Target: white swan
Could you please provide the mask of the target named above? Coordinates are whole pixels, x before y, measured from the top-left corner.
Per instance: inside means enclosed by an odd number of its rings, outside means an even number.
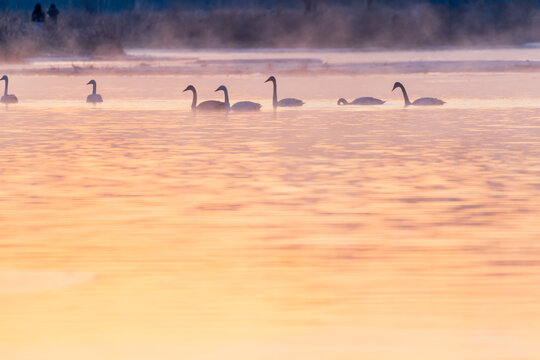
[[[276,80],[274,76],[270,76],[265,82],[265,83],[271,81],[273,84],[273,106],[274,108],[281,107],[296,107],[301,106],[305,103],[303,101],[298,99],[292,98],[286,98],[278,101],[277,98],[277,89]]]
[[[240,101],[231,106],[231,110],[233,111],[240,112],[251,112],[260,111],[260,110],[262,106],[261,104],[249,101]]]
[[[7,104],[11,104],[18,103],[18,100],[16,96],[8,94],[8,77],[9,76],[5,75],[0,78],[0,81],[4,80],[5,82],[5,89],[4,94],[0,100],[0,102]]]
[[[260,110],[262,106],[261,104],[249,101],[240,101],[229,107],[232,111],[241,112],[253,112],[258,111]],[[222,90],[225,94],[225,102],[226,106],[229,106],[229,99],[228,92],[227,88],[223,85],[221,85],[216,91]]]
[[[182,91],[184,92],[188,91],[192,91],[193,95],[193,98],[191,107],[192,111],[223,111],[228,110],[224,102],[213,100],[205,101],[197,105],[197,93],[195,88],[193,85],[189,85]]]
[[[88,95],[87,98],[86,102],[89,103],[94,103],[94,104],[103,102],[101,95],[96,93],[96,86],[97,88],[96,82],[95,80],[91,80],[86,84],[88,85],[92,84],[93,85],[93,89],[92,94]]]
[[[445,101],[436,98],[426,97],[417,99],[413,102],[411,103],[408,96],[404,86],[399,82],[395,82],[392,91],[396,89],[396,88],[400,88],[402,91],[405,103],[405,106],[413,105],[416,106],[439,106],[445,104]]]
[[[337,105],[380,105],[385,103],[385,101],[376,98],[370,97],[359,97],[361,98],[356,98],[356,99],[349,103],[346,99],[342,98],[341,98],[337,101]]]

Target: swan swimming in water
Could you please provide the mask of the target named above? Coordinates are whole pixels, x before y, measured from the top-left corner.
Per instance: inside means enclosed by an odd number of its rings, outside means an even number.
[[[214,90],[217,92],[218,91],[223,91],[224,93],[225,99],[224,103],[227,110],[240,111],[245,111],[243,112],[252,111],[259,111],[261,107],[261,105],[260,104],[248,101],[244,101],[235,103],[231,108],[229,98],[227,87],[223,85],[221,85],[218,89]]]
[[[242,112],[249,112],[260,111],[260,110],[262,106],[261,104],[249,101],[240,101],[231,106],[231,110],[233,111]]]
[[[0,78],[0,81],[4,80],[5,82],[5,89],[4,94],[0,100],[0,102],[7,104],[11,104],[18,103],[18,100],[16,96],[8,94],[8,77],[9,76],[5,75]]]
[[[182,91],[184,92],[188,91],[192,91],[193,94],[193,98],[191,107],[192,111],[224,111],[229,109],[226,107],[224,102],[217,101],[215,100],[211,100],[205,101],[197,105],[197,93],[195,88],[193,85],[189,85]]]
[[[304,103],[303,101],[298,99],[292,98],[286,98],[278,101],[277,98],[277,89],[276,80],[274,76],[270,76],[265,82],[269,82],[269,81],[273,83],[273,106],[274,108],[281,107],[298,107],[303,105]]]
[[[87,98],[86,102],[88,103],[92,103],[94,104],[103,102],[101,95],[96,93],[96,86],[97,88],[96,82],[95,80],[91,80],[86,84],[88,85],[92,84],[93,85],[93,89],[92,94],[88,95]]]
[[[337,105],[380,105],[385,103],[385,101],[376,98],[370,97],[359,97],[361,98],[356,98],[356,99],[349,103],[346,99],[342,98],[341,98],[337,101]]]
[[[222,85],[215,91],[224,91],[225,99],[225,106],[233,111],[242,112],[249,112],[258,111],[262,108],[261,104],[249,101],[244,101],[238,102],[231,106],[230,105],[228,91],[226,87],[227,86]]]
[[[399,82],[395,82],[392,91],[396,89],[396,88],[400,88],[402,91],[405,103],[405,106],[413,105],[416,106],[439,106],[445,104],[445,103],[446,102],[436,98],[426,97],[420,98],[411,103],[408,96],[404,86]]]

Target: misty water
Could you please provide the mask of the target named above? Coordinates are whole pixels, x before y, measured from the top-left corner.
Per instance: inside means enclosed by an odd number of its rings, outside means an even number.
[[[1,72],[10,74],[10,90],[21,103],[0,109],[0,358],[14,360],[221,359],[534,360],[540,357],[540,77],[535,63],[540,60],[540,48],[449,50],[442,52],[357,52],[347,51],[189,52],[130,50],[126,58],[113,60],[67,59],[35,59],[23,64],[4,64]],[[191,94],[181,92],[189,83],[197,86],[200,100],[223,98],[213,91],[221,84],[228,85],[231,101],[252,100],[264,105],[258,114],[193,114],[190,110]],[[443,107],[404,108],[401,93],[391,90],[395,80],[404,83],[412,100],[427,95],[448,101]],[[297,97],[307,102],[303,108],[271,110],[271,85],[263,83],[269,75],[277,75],[279,97]],[[350,99],[370,95],[388,101],[380,107],[336,106],[338,97]],[[84,102],[92,87],[84,85],[94,77],[105,102],[95,107]]]

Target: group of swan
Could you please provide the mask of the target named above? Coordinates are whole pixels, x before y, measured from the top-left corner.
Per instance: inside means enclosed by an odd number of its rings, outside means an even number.
[[[191,108],[194,111],[258,111],[262,108],[261,104],[249,101],[240,101],[231,106],[230,104],[228,90],[224,85],[219,86],[215,91],[224,91],[224,101],[211,100],[203,102],[197,105],[197,91],[193,85],[189,85],[183,91],[192,91],[193,97]],[[412,102],[410,101],[404,86],[399,82],[395,82],[392,91],[397,88],[401,88],[404,99],[405,106],[439,106],[446,103],[438,98],[427,97],[419,98]],[[275,110],[278,107],[298,107],[304,105],[304,101],[293,98],[286,98],[278,101],[276,80],[274,76],[270,76],[265,82],[272,82],[273,86],[273,106]],[[371,97],[360,97],[349,103],[344,98],[340,98],[337,102],[338,105],[382,105],[386,101]],[[5,74],[0,80],[5,82],[5,90],[0,102],[8,104],[18,103],[18,98],[14,95],[8,94],[8,78]],[[88,95],[86,102],[95,104],[103,102],[101,95],[96,93],[97,84],[95,80],[91,80],[86,84],[93,86],[92,94]]]
[[[193,95],[192,103],[191,108],[194,111],[227,111],[231,110],[236,111],[258,111],[262,107],[261,104],[249,101],[244,101],[238,102],[231,106],[230,104],[228,92],[226,86],[222,85],[218,87],[215,91],[224,91],[224,101],[210,100],[202,102],[197,106],[197,91],[193,85],[189,85],[182,91],[192,91]]]
[[[393,92],[396,88],[400,88],[404,97],[405,107],[410,106],[439,106],[445,104],[445,101],[436,98],[428,97],[419,98],[412,102],[410,101],[404,86],[399,82],[395,82],[392,90]],[[344,98],[340,98],[337,103],[339,105],[381,105],[385,103],[385,101],[376,98],[370,97],[360,97],[349,103]]]
[[[262,106],[261,104],[249,101],[240,101],[231,106],[229,100],[228,90],[227,90],[226,86],[222,85],[214,91],[223,91],[225,97],[223,102],[215,100],[211,100],[205,101],[197,105],[197,91],[193,85],[189,85],[182,91],[192,91],[193,95],[191,109],[194,111],[230,111],[228,110],[237,111],[259,111]],[[277,101],[277,88],[275,76],[271,76],[264,82],[273,82],[273,105],[274,109],[278,107],[296,107],[301,106],[305,103],[301,100],[292,98],[287,98]]]
[[[19,102],[16,96],[8,93],[8,88],[9,80],[7,75],[3,75],[0,81],[5,81],[5,86],[4,95],[1,97],[0,102],[6,104],[14,104]],[[92,94],[88,95],[86,102],[89,103],[94,103],[94,104],[103,102],[101,95],[96,93],[96,80],[90,80],[86,85],[93,85],[93,89]]]

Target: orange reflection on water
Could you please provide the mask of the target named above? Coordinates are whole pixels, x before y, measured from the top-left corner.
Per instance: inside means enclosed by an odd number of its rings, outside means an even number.
[[[31,101],[3,111],[0,127],[0,358],[5,359],[224,359],[431,359],[537,359],[540,354],[539,266],[540,110],[494,100],[505,93],[480,94],[484,76],[405,76],[421,97],[446,79],[453,102],[459,104],[463,86],[468,86],[483,106],[449,106],[439,109],[402,109],[399,96],[388,92],[389,103],[379,110],[334,107],[334,94],[343,91],[355,97],[353,80],[343,80],[345,89],[313,87],[329,79],[296,78],[297,88],[283,86],[284,97],[306,90],[304,100],[316,104],[301,110],[270,111],[264,84],[249,89],[238,86],[257,80],[242,76],[225,79],[242,100],[251,96],[264,103],[263,113],[247,115],[192,115],[180,90],[190,78],[147,77],[144,83],[167,83],[156,90],[156,100],[129,100],[139,79],[110,76],[103,79],[105,104],[95,107],[75,102],[88,88],[55,102],[39,102],[36,89],[20,85],[18,94],[35,92]],[[201,80],[205,98],[216,95],[207,90],[225,80],[208,77]],[[57,80],[65,85],[83,82],[82,76]],[[532,86],[522,74],[504,76],[526,84]]]

